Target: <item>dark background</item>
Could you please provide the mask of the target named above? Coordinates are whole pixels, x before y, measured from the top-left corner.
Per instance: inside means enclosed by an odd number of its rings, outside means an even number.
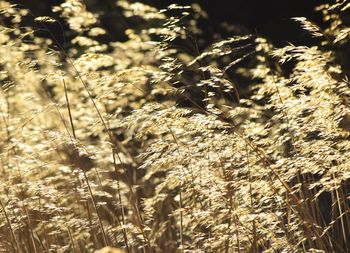
[[[246,27],[252,33],[257,33],[268,38],[277,45],[282,45],[287,42],[298,43],[309,39],[296,23],[289,18],[293,17],[304,16],[320,25],[322,20],[320,13],[314,11],[315,7],[323,3],[327,2],[327,0],[196,0],[184,0],[180,1],[162,0],[140,0],[140,2],[146,3],[160,8],[164,8],[170,4],[175,3],[182,5],[187,5],[195,2],[200,4],[204,10],[208,13],[210,21],[214,28],[220,23],[225,22]],[[119,25],[116,17],[120,16],[115,7],[115,0],[84,0],[92,12],[104,12],[106,17],[102,20],[103,26],[109,31],[114,40],[123,39],[123,34],[119,32],[113,35],[113,31],[120,30],[115,27]],[[10,2],[23,5],[30,9],[34,15],[38,16],[42,15],[55,16],[51,11],[52,6],[60,4],[63,0],[10,0]]]
[[[258,33],[269,38],[276,43],[280,44],[284,41],[295,42],[303,37],[304,33],[300,29],[299,25],[290,19],[292,17],[304,16],[317,23],[321,23],[322,19],[321,14],[314,11],[315,7],[328,1],[314,0],[201,0],[197,1],[177,1],[186,4],[195,2],[200,4],[202,7],[208,14],[212,22],[215,24],[222,22],[241,25],[248,28],[251,33]],[[145,0],[143,1],[153,5],[165,7],[169,4],[174,3],[174,1],[164,0]]]

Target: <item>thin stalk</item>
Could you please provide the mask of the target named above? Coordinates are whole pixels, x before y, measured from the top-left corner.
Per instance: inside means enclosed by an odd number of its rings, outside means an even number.
[[[236,216],[234,217],[234,221],[236,228],[236,239],[237,249],[238,253],[241,253],[241,249],[239,236],[238,225],[238,217]]]
[[[341,188],[339,189],[340,193],[340,198],[342,201],[342,205],[344,209],[345,220],[344,223],[345,231],[347,231],[346,235],[345,233],[345,238],[349,238],[350,232],[350,219],[349,214],[350,212],[349,207],[346,203],[346,197],[344,193],[343,188]],[[345,243],[346,250],[350,250],[349,240],[346,240],[346,245]]]
[[[77,253],[75,246],[74,240],[70,229],[67,225],[67,231],[72,244],[73,252],[76,253]]]
[[[183,208],[183,203],[182,192],[182,188],[180,185],[179,195],[180,199],[179,203],[180,211],[180,245],[180,249],[182,253],[184,252],[184,248],[183,231],[183,212],[182,214]],[[167,126],[171,135],[174,140],[175,144],[176,144],[178,153],[181,155],[179,143],[177,138],[175,134],[172,130],[170,126],[168,124]],[[192,174],[192,170],[190,170],[191,176]],[[193,178],[193,183],[194,181],[194,176]]]
[[[44,252],[48,252],[48,251],[45,247],[45,246],[38,233],[36,231],[35,234],[43,251]]]
[[[46,225],[45,223],[47,223],[43,220],[41,220],[43,225],[44,239],[45,241],[46,251],[49,252],[50,246],[49,237],[47,232]],[[40,195],[38,200],[39,202],[39,210],[43,209],[42,208],[41,200]]]
[[[14,241],[16,247],[16,251],[19,253],[21,253],[21,251],[18,243],[13,229],[9,218],[6,210],[4,205],[3,204],[3,203],[0,198],[0,205],[5,216],[6,220],[11,232],[11,236],[13,237],[13,241]]]
[[[344,240],[344,244],[347,245],[347,239],[345,226],[345,222],[343,216],[343,212],[341,202],[342,204],[342,201],[340,197],[339,190],[340,189],[336,189],[335,191],[336,197],[336,201],[339,213],[340,220],[341,226],[342,239]],[[335,178],[334,173],[333,175],[332,174],[334,180]]]
[[[228,196],[229,198],[229,206],[228,217],[229,217],[227,229],[228,233],[230,234],[231,227],[232,221],[231,212],[232,214],[233,206],[233,195],[230,191],[229,186],[227,190],[229,194]],[[229,236],[226,240],[225,245],[225,253],[229,253],[230,243],[230,239]]]
[[[75,153],[78,167],[82,172],[87,185],[88,191],[95,211],[97,215],[100,228],[102,233],[104,244],[106,246],[108,246],[108,239],[105,232],[102,222],[102,220],[98,212],[97,206],[94,197],[86,171],[82,168],[80,157],[77,150],[75,150]],[[62,78],[64,87],[65,95],[69,117],[70,122],[73,136],[74,140],[77,141],[77,136],[76,136],[72,113],[70,106],[67,89],[66,84],[64,78],[63,80]]]
[[[98,248],[97,240],[96,237],[93,226],[92,221],[92,216],[89,205],[89,201],[86,201],[86,208],[88,216],[89,221],[90,231],[92,237],[93,245],[94,243],[94,248]]]
[[[250,166],[249,155],[249,150],[248,146],[246,146],[247,158],[248,176],[249,186],[249,190],[251,209],[252,213],[254,214],[254,205],[252,187],[252,182]],[[256,222],[254,218],[252,222],[253,230],[253,246],[252,244],[253,249],[253,253],[258,253],[258,247],[257,240],[258,242],[257,233]]]
[[[119,225],[123,226],[122,227],[122,231],[125,245],[127,253],[130,253],[130,249],[127,235],[125,226],[126,222],[125,217],[124,206],[122,200],[120,185],[120,184],[119,180],[116,180],[117,188],[118,200],[121,211],[122,221],[120,221],[120,220],[117,213],[117,218]],[[112,149],[112,156],[115,173],[117,173],[117,165],[115,151],[113,146]],[[108,125],[108,122],[107,123]],[[108,126],[109,128],[109,125]],[[125,174],[126,176],[126,173]]]
[[[117,183],[117,188],[119,204],[121,208],[122,220],[122,224],[123,230],[122,228],[124,240],[127,252],[128,253],[130,253],[129,242],[128,244],[128,239],[125,226],[125,216],[124,207],[122,201],[120,188],[120,184],[118,180]],[[118,222],[120,223],[119,217],[117,215]]]
[[[184,248],[183,231],[183,216],[182,211],[183,211],[182,209],[183,205],[182,201],[183,203],[182,196],[182,190],[180,187],[180,191],[179,193],[180,199],[179,203],[180,207],[180,237],[181,249],[180,249],[182,253],[184,252]]]
[[[28,225],[28,229],[31,236],[31,240],[33,247],[35,253],[37,253],[38,252],[36,246],[34,238],[34,235],[31,223],[30,217],[27,209],[24,207],[25,212],[27,217]]]

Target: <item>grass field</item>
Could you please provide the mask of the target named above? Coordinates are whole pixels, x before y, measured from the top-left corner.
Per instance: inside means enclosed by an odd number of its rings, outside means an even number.
[[[350,69],[350,2],[337,0],[317,7],[315,11],[322,13],[324,22],[316,25],[302,16],[293,19],[309,37],[310,46],[285,43],[285,47],[277,48],[266,38],[232,25],[226,27],[229,38],[216,31],[210,37],[206,30],[207,14],[196,4],[189,6],[171,5],[163,11],[135,1],[115,1],[115,9],[128,28],[121,31],[127,39],[113,42],[99,20],[108,13],[96,12],[82,1],[68,0],[52,9],[61,19],[45,16],[38,17],[24,7],[0,0],[0,252],[19,253],[63,252],[123,252],[130,253],[213,252],[236,253],[281,252],[350,253],[350,83],[348,77]]]

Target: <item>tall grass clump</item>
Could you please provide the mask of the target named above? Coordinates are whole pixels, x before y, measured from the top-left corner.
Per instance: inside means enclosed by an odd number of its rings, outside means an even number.
[[[230,37],[224,38],[219,34],[207,35],[207,15],[198,5],[186,6],[172,5],[162,10],[134,1],[111,1],[123,26],[118,26],[125,39],[116,41],[101,21],[107,13],[97,12],[83,1],[66,0],[52,9],[56,17],[36,16],[24,6],[14,5],[7,1],[0,2],[0,252],[30,253],[51,252],[146,252],[252,252],[350,252],[350,103],[349,61],[350,25],[350,2],[337,0],[320,6],[314,11],[322,12],[324,23],[317,25],[302,16],[293,18],[310,37],[311,45],[288,45],[277,49],[267,38],[249,34],[238,27],[228,27]]]

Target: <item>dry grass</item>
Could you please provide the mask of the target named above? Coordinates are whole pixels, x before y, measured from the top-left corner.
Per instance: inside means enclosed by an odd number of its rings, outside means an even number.
[[[313,39],[314,46],[291,45],[277,49],[264,38],[243,33],[208,44],[199,23],[207,17],[198,5],[182,7],[174,4],[162,11],[140,3],[118,1],[116,6],[132,29],[124,31],[128,38],[125,42],[108,42],[100,37],[107,33],[99,24],[99,15],[89,12],[82,1],[67,0],[55,9],[70,27],[65,45],[60,45],[48,28],[59,21],[49,17],[35,17],[26,9],[0,0],[0,113],[0,252],[30,253],[51,252],[121,252],[207,252],[330,252],[345,253],[350,251],[350,163],[350,84],[346,75],[349,71],[349,1],[338,1],[318,7],[325,18],[321,27],[303,18],[295,18]],[[36,21],[42,31],[47,31],[47,37],[38,36],[38,28],[26,27],[28,20]],[[247,89],[239,85],[243,81],[249,84]]]

